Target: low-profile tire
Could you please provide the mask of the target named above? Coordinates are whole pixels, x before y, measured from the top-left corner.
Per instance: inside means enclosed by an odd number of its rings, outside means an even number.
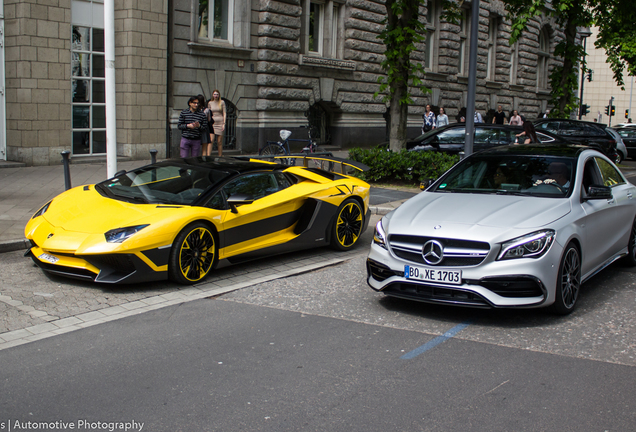
[[[628,266],[632,267],[636,266],[636,219],[635,217],[631,228],[628,246],[628,255],[624,257],[624,261]]]
[[[555,293],[555,302],[552,309],[559,315],[566,315],[572,312],[576,306],[577,301],[580,293],[581,283],[581,260],[579,250],[573,243],[569,243],[565,250],[560,263]]]
[[[352,198],[348,198],[339,206],[335,220],[332,225],[331,246],[338,250],[342,251],[351,249],[357,242],[362,233],[364,225],[364,214],[362,206],[358,201]]]
[[[208,225],[200,222],[195,222],[185,227],[177,236],[172,246],[169,261],[168,271],[170,280],[185,285],[193,284],[204,279],[209,273],[216,261],[218,248],[215,235]]]

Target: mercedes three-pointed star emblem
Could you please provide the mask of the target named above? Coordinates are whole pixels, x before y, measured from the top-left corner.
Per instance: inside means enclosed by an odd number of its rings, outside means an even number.
[[[422,254],[424,261],[428,264],[432,265],[436,265],[440,263],[443,259],[444,254],[443,251],[443,247],[441,243],[435,240],[428,240],[422,248]]]

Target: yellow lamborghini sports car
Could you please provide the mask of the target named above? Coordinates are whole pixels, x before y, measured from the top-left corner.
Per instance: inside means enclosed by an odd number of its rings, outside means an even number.
[[[285,252],[328,245],[340,250],[347,250],[354,246],[369,223],[369,185],[357,178],[316,168],[284,165],[254,159],[200,157],[162,161],[121,174],[98,184],[77,187],[60,194],[37,211],[26,226],[25,233],[32,246],[27,254],[46,272],[104,283],[125,283],[169,279],[182,284],[191,284],[201,281],[216,267]],[[349,164],[359,169],[363,168],[350,161],[334,158],[342,166]]]

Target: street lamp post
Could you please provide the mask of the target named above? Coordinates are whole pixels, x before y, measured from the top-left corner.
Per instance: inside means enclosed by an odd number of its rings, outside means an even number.
[[[583,103],[583,97],[584,83],[587,70],[586,65],[585,59],[586,55],[586,41],[588,37],[592,34],[588,28],[584,28],[578,31],[583,40],[583,57],[581,63],[581,82],[580,89],[579,108],[579,112],[578,119],[580,120],[582,119]]]

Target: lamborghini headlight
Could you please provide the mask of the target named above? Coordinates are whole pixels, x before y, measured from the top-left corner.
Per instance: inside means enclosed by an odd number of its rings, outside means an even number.
[[[382,220],[381,220],[376,224],[374,232],[373,241],[373,242],[378,245],[385,249],[387,249],[386,239],[386,235],[382,224]]]
[[[139,231],[148,226],[148,224],[143,225],[133,226],[114,229],[107,231],[105,234],[106,241],[112,243],[121,243],[129,238]]]
[[[33,219],[44,214],[48,209],[52,201],[49,201],[49,202],[39,209],[32,217],[32,219]]]
[[[538,258],[544,255],[549,249],[554,240],[556,234],[554,230],[541,230],[509,241],[502,244],[501,250],[496,260],[503,260],[521,258]]]

